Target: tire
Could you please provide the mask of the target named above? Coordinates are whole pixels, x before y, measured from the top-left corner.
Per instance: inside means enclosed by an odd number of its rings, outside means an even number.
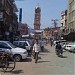
[[[56,50],[56,55],[58,55],[59,57],[60,53],[59,50]]]
[[[15,65],[16,65],[15,61],[12,57],[12,60],[7,60],[6,58],[4,62],[5,66],[2,67],[3,71],[6,72],[10,72],[14,70],[15,69]]]
[[[14,55],[14,58],[16,62],[18,62],[22,60],[22,59],[21,55]]]

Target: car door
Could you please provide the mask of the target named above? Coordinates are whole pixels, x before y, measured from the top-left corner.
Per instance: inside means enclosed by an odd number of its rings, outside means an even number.
[[[13,44],[17,47],[19,47],[19,42],[18,41],[14,41]]]
[[[25,41],[24,43],[27,50],[30,50],[28,43]]]
[[[20,48],[24,48],[25,50],[26,46],[25,48],[25,43],[23,42],[19,42],[19,46]]]

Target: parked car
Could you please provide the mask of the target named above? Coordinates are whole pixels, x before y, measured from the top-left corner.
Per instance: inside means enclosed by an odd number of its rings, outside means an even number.
[[[27,51],[31,51],[31,46],[29,42],[27,41],[14,41],[13,44],[18,47],[26,49]]]
[[[60,42],[61,46],[62,46],[68,41],[64,40],[56,40],[53,42],[55,46],[57,42]]]
[[[62,46],[62,47],[65,51],[66,46],[68,43],[69,42],[64,42]]]
[[[72,43],[67,44],[65,48],[67,50],[73,52],[75,52],[75,42],[70,42]]]
[[[28,53],[26,49],[20,48],[15,46],[11,43],[8,41],[0,41],[0,51],[6,51],[10,50],[11,53],[12,51],[13,57],[16,61],[21,61],[21,59],[26,59],[28,55]]]

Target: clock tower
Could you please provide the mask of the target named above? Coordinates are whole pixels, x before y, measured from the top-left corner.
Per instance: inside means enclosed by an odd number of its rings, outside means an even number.
[[[35,9],[35,13],[34,22],[34,30],[40,30],[40,28],[41,22],[40,24],[41,16],[41,9],[38,5]]]

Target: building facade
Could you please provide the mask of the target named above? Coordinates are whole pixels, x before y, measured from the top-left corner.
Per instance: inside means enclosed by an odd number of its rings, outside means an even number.
[[[22,24],[20,28],[20,32],[21,36],[24,35],[28,35],[28,25],[26,24]]]
[[[51,28],[47,27],[49,28],[45,28],[43,32],[44,39],[45,38],[49,40],[51,39],[56,40],[60,39],[60,27],[55,27],[57,28],[53,27],[55,28]]]
[[[61,13],[61,27],[60,28],[61,32],[61,36],[65,35],[66,33],[67,21],[67,10],[63,11]]]
[[[73,42],[75,39],[75,0],[68,0],[68,7],[67,11],[68,9],[67,16],[67,24],[66,28],[68,36],[68,38],[72,40]]]
[[[67,21],[68,25],[67,23],[67,29],[70,31],[68,32],[75,31],[75,0],[68,0],[68,12],[67,16],[68,14],[67,19],[68,17],[68,23]]]

